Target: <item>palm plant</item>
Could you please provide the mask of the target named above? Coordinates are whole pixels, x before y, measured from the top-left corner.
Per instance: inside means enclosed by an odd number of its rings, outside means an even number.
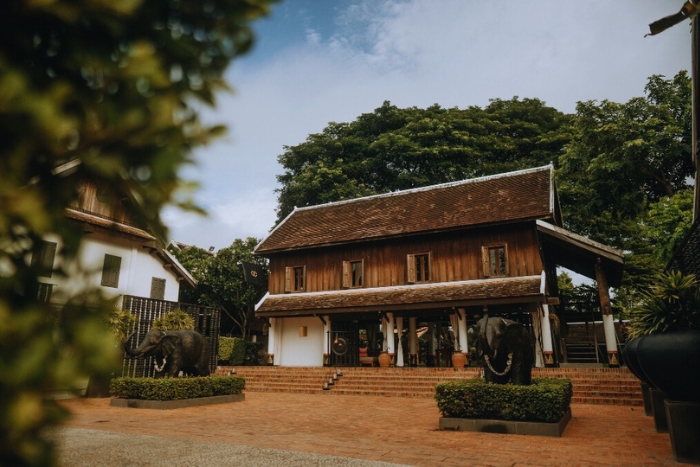
[[[649,291],[645,293],[640,305],[631,311],[629,338],[631,340],[640,336],[663,332],[674,329],[700,329],[700,288],[695,275],[685,275],[680,272],[667,272],[659,275],[657,284],[651,287]]]

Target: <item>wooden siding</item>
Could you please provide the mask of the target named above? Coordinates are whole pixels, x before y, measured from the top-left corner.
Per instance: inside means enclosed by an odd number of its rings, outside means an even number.
[[[343,261],[364,260],[364,288],[396,286],[407,284],[406,255],[411,254],[430,253],[430,283],[483,279],[482,246],[487,245],[508,244],[509,277],[540,275],[543,269],[534,223],[520,223],[491,228],[473,229],[430,235],[346,245],[342,247],[328,247],[270,255],[269,294],[282,294],[285,290],[285,267],[306,265],[306,279],[305,292],[316,292],[342,289],[342,273]]]
[[[124,197],[116,195],[113,191],[108,188],[98,188],[95,184],[85,182],[78,189],[79,198],[76,202],[71,204],[70,208],[128,225],[135,225],[129,215],[124,202]]]

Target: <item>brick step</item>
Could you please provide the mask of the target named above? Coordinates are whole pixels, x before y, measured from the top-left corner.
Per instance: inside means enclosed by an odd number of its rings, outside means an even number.
[[[457,369],[451,368],[368,368],[270,367],[235,367],[235,374],[246,378],[246,390],[253,392],[319,393],[337,395],[378,395],[390,397],[434,397],[435,387],[441,381],[466,379],[479,376],[482,371],[478,368]],[[573,402],[581,403],[637,406],[642,405],[641,391],[639,381],[625,368],[616,369],[602,368],[583,369],[579,368],[533,368],[533,377],[548,377],[571,378],[574,390]],[[339,369],[342,373],[337,382],[327,390],[323,390],[323,386]],[[216,374],[230,374],[233,367],[221,367]]]

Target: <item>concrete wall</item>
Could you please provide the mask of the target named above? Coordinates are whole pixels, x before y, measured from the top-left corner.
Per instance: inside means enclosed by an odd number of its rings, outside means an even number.
[[[161,260],[144,249],[140,242],[98,234],[85,235],[82,242],[76,263],[64,265],[69,277],[63,277],[55,272],[50,278],[41,278],[41,282],[54,284],[52,301],[60,303],[66,301],[68,297],[87,288],[100,288],[106,296],[111,297],[122,295],[131,295],[148,298],[150,297],[152,277],[166,280],[164,301],[178,301],[179,289],[179,282],[176,275],[169,269],[165,268]],[[101,286],[102,272],[105,254],[121,257],[118,288]],[[46,240],[58,243],[58,252],[61,248],[60,239],[55,236],[47,236]],[[58,253],[55,262],[56,267],[62,266]]]
[[[281,325],[280,340],[277,347],[279,354],[275,356],[277,361],[280,366],[323,366],[323,347],[324,331],[322,322],[318,318],[312,317],[305,317],[301,318],[279,318],[276,325]],[[307,335],[304,337],[300,337],[300,328],[306,326]]]

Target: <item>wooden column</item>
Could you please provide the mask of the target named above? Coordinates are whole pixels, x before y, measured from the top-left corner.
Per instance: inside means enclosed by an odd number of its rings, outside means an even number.
[[[416,321],[416,317],[410,317],[409,320],[409,366],[416,367],[418,363],[417,346],[417,336]]]
[[[466,316],[466,308],[459,308],[457,311],[460,318],[458,322],[459,339],[461,352],[467,356],[467,365],[468,363],[469,345],[468,340]]]
[[[403,330],[403,317],[396,317],[397,340],[396,351],[396,367],[404,367],[403,350],[401,338]]]
[[[553,346],[551,328],[549,316],[548,304],[542,304],[541,329],[544,364],[547,367],[551,367],[555,366],[553,351]]]
[[[540,311],[539,310],[531,312],[532,324],[534,329],[535,345],[535,367],[540,368],[545,367],[544,360],[542,340],[542,331],[541,318]]]
[[[607,354],[608,354],[608,362],[611,367],[619,367],[619,361],[612,308],[610,298],[607,278],[601,264],[600,258],[598,258],[595,264],[596,279],[597,281],[601,307]]]
[[[326,315],[323,320],[324,327],[323,334],[324,343],[323,344],[323,366],[330,366],[330,331],[331,327],[330,316]]]
[[[396,364],[395,363],[395,348],[394,331],[394,327],[395,321],[393,313],[387,313],[387,330],[386,332],[387,336],[387,350],[391,358],[392,365]]]
[[[268,331],[268,365],[274,365],[275,361],[274,360],[275,349],[276,343],[276,322],[277,318],[269,318],[270,325]]]

